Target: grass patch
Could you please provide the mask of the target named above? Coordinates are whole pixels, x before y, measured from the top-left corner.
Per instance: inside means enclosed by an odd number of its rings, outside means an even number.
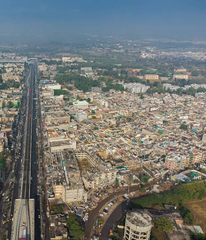
[[[196,200],[190,201],[184,204],[183,205],[188,209],[189,209],[192,214],[193,224],[196,225],[200,225],[205,234],[206,234],[206,202],[206,198],[205,198],[201,200]]]
[[[153,227],[152,230],[152,235],[154,238],[155,239],[162,240],[166,240],[166,237],[164,232],[157,230],[157,228]]]

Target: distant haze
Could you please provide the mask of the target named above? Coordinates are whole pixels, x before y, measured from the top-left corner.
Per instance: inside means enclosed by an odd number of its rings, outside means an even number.
[[[19,41],[57,40],[65,40],[69,37],[77,35],[78,36],[86,34],[96,34],[101,36],[110,35],[119,36],[127,38],[167,38],[197,40],[206,40],[206,34],[205,28],[206,24],[206,0],[0,0],[0,41],[15,41],[15,39]]]

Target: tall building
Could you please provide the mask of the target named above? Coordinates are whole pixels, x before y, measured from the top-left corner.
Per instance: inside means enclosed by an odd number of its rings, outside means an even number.
[[[152,227],[152,219],[149,214],[141,210],[137,211],[131,211],[127,213],[126,218],[125,226],[124,239],[127,240],[137,240],[141,239],[148,240],[150,239],[150,235]]]

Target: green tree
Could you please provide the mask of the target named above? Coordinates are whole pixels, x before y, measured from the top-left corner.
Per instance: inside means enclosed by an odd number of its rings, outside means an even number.
[[[190,230],[191,239],[194,240],[206,240],[206,236],[202,234],[196,234],[191,231]]]
[[[147,175],[145,175],[141,177],[141,181],[144,183],[147,183],[149,180],[151,178]]]
[[[7,89],[8,89],[8,85],[4,83],[3,83],[1,84],[0,85],[0,89],[4,89],[2,90]]]
[[[184,123],[182,123],[180,127],[180,129],[187,130],[188,128],[186,124]]]
[[[183,219],[185,224],[190,225],[194,224],[193,223],[192,215],[189,209],[188,209],[183,206],[182,205],[179,209],[181,215]]]
[[[165,232],[168,232],[173,230],[173,226],[172,221],[164,217],[160,217],[156,219],[155,222],[155,226],[157,229],[157,230]]]
[[[145,98],[143,94],[141,92],[140,97],[140,99],[144,99]]]
[[[75,239],[82,239],[84,235],[84,228],[82,227],[81,226],[78,220],[77,221],[77,216],[73,215],[69,215],[68,219],[67,220],[67,226],[69,230],[71,236]]]
[[[12,102],[10,101],[8,101],[7,106],[8,108],[12,108],[14,106]]]
[[[69,93],[67,90],[55,89],[54,90],[54,94],[55,96],[66,95]]]
[[[0,75],[0,83],[3,83],[2,75]]]
[[[2,104],[2,108],[3,110],[6,106],[6,104],[4,100]]]

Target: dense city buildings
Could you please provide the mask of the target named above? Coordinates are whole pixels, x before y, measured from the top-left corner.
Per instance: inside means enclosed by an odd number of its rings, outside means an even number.
[[[0,150],[1,154],[0,165],[0,181],[6,185],[2,191],[2,222],[1,227],[3,235],[22,236],[35,226],[35,235],[40,234],[53,240],[69,238],[80,239],[84,237],[88,239],[115,239],[115,234],[121,239],[148,239],[156,233],[158,215],[170,221],[171,231],[164,231],[168,239],[172,239],[172,234],[180,239],[190,237],[189,228],[194,234],[206,232],[205,226],[201,222],[193,223],[190,218],[186,221],[184,213],[180,204],[165,202],[151,207],[151,211],[140,209],[132,203],[136,199],[172,191],[179,186],[196,183],[202,183],[206,178],[206,157],[205,92],[206,92],[204,59],[197,60],[198,48],[190,57],[199,64],[184,63],[178,54],[171,59],[161,60],[166,53],[170,55],[165,49],[157,50],[148,48],[144,55],[145,45],[136,50],[136,41],[118,43],[104,43],[86,48],[84,53],[59,52],[51,54],[46,53],[36,54],[34,58],[27,58],[11,54],[2,54],[0,69]],[[35,211],[31,206],[30,229],[24,222],[30,204],[23,200],[28,197],[35,206]],[[104,57],[105,52],[113,56],[109,65]],[[117,53],[125,55],[126,63],[116,56]],[[96,52],[102,56],[103,60],[98,60]],[[179,65],[172,62],[177,59],[181,59]],[[132,58],[138,52],[138,61]],[[30,189],[31,197],[27,195]],[[204,197],[204,190],[200,196]],[[151,49],[152,58],[149,53]]]

